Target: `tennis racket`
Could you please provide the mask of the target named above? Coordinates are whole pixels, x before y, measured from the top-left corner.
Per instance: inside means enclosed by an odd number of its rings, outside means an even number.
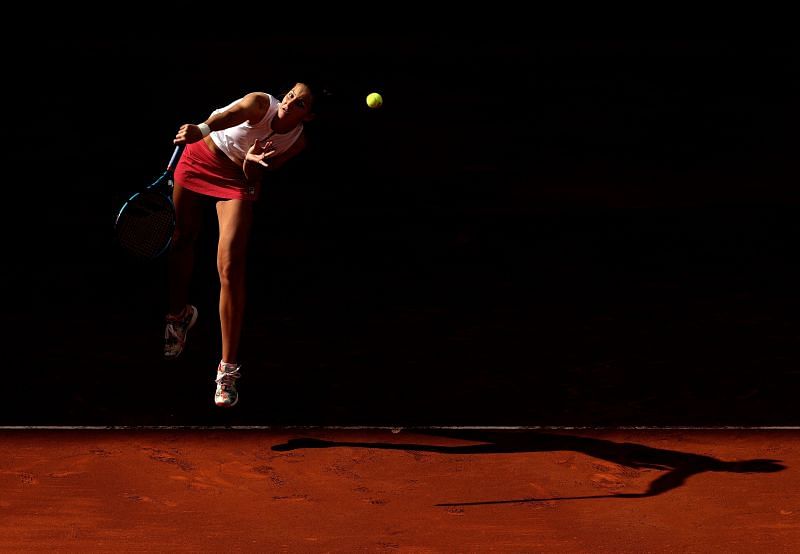
[[[144,190],[131,196],[120,209],[115,221],[115,232],[119,245],[137,258],[148,260],[156,258],[166,251],[171,242],[175,226],[175,209],[171,197],[173,185],[173,172],[184,146],[177,145],[166,169],[155,181]]]

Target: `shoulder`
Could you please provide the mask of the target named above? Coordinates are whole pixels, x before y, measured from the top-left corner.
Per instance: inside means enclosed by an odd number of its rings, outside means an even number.
[[[271,95],[263,92],[250,92],[245,95],[242,99],[243,102],[250,104],[262,109],[266,109],[270,106],[271,102]]]

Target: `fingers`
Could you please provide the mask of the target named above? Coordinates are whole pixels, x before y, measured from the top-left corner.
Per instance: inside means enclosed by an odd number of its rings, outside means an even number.
[[[272,145],[272,141],[270,141],[266,140],[262,146],[259,144],[262,139],[256,139],[253,144],[254,150],[254,152],[256,148],[261,149],[262,154],[267,148],[267,147]]]
[[[273,142],[269,140],[256,138],[248,150],[246,157],[246,162],[256,163],[264,167],[269,167],[269,164],[264,160],[276,154],[277,149],[273,148],[269,150],[266,149],[272,146]]]
[[[187,136],[188,124],[184,124],[180,126],[180,127],[173,141],[174,144],[185,144],[187,141]]]
[[[264,161],[266,159],[272,156],[276,153],[276,149],[272,149],[259,155],[260,159],[259,162],[262,166],[267,167],[269,167],[269,164]]]

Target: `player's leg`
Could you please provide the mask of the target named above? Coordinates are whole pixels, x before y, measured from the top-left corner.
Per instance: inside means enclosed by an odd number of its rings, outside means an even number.
[[[238,351],[244,316],[246,292],[246,259],[248,240],[252,224],[253,206],[252,201],[235,199],[217,202],[217,212],[219,223],[219,240],[217,256],[217,262],[220,281],[220,296],[219,309],[222,343],[222,359],[218,368],[215,402],[222,406],[232,406],[239,399],[233,382],[239,376]]]
[[[188,297],[190,281],[194,263],[194,247],[202,225],[204,197],[185,188],[176,183],[173,192],[173,200],[176,212],[176,226],[168,256],[169,302],[164,339],[164,358],[175,359],[183,350],[189,330],[197,320],[197,309],[189,303]]]
[[[176,226],[168,256],[169,290],[169,313],[176,313],[184,309],[188,302],[189,286],[194,263],[194,247],[202,226],[204,196],[184,188],[176,183],[173,192],[173,198],[176,214]]]

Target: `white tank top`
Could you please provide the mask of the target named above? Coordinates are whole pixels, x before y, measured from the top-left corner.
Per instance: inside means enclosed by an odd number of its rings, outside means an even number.
[[[271,121],[276,114],[280,104],[279,100],[267,93],[270,104],[266,113],[260,121],[251,126],[247,121],[236,126],[209,133],[214,144],[233,161],[239,165],[243,163],[248,150],[256,139],[263,141],[268,138],[273,142],[271,148],[276,150],[276,155],[280,155],[293,145],[303,131],[302,123],[287,133],[276,133],[271,126]],[[238,99],[227,106],[213,111],[212,115],[227,110],[242,99]]]

